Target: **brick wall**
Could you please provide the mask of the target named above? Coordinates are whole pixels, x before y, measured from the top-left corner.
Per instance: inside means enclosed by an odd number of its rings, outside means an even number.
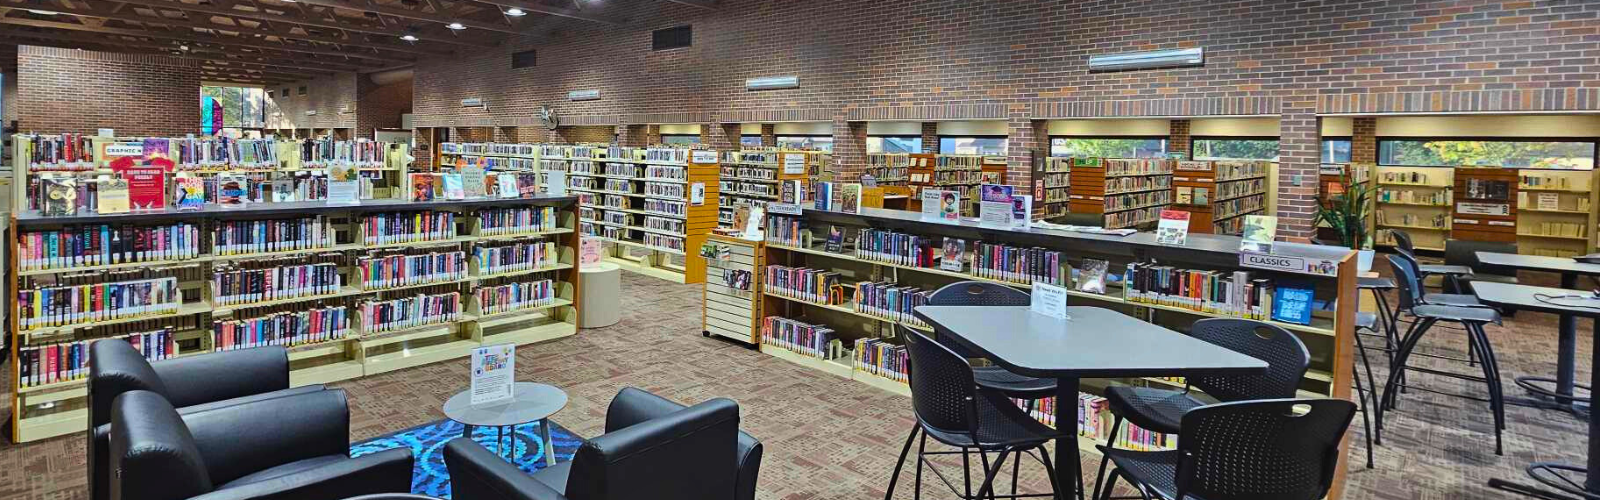
[[[1191,143],[1191,124],[1190,120],[1184,119],[1174,119],[1170,121],[1170,130],[1168,138],[1168,147],[1167,151],[1171,153],[1181,153],[1186,155],[1190,153]]]
[[[358,79],[365,78],[353,73],[341,73],[314,79],[275,85],[274,97],[267,102],[267,129],[345,128],[357,127],[358,98]],[[303,86],[307,88],[307,95],[300,95],[298,89]],[[281,91],[287,87],[292,95],[285,96]],[[315,115],[307,116],[306,111],[316,111]]]
[[[922,149],[924,153],[939,153],[939,143],[936,122],[924,122],[922,125]]]
[[[1357,117],[1352,120],[1352,131],[1351,162],[1356,163],[1377,163],[1376,119],[1372,117]]]
[[[773,147],[777,146],[777,143],[775,129],[775,125],[768,123],[761,126],[762,145],[765,147]]]
[[[399,128],[401,124],[401,115],[411,111],[413,98],[413,82],[409,80],[396,82],[381,86],[374,83],[364,75],[358,77],[356,115],[355,125],[357,137],[371,138],[375,128]]]
[[[113,128],[119,136],[163,135],[173,136],[196,132],[200,122],[199,95],[200,77],[198,61],[156,56],[112,53],[20,45],[18,52],[17,116],[20,130],[44,133],[93,133],[100,128]]]

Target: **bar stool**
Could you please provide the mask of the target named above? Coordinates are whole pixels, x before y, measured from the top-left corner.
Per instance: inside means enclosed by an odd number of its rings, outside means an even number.
[[[1367,468],[1371,470],[1374,466],[1374,444],[1375,438],[1370,415],[1367,408],[1379,399],[1374,392],[1376,388],[1365,346],[1361,338],[1364,334],[1360,333],[1359,330],[1375,331],[1378,320],[1378,316],[1373,313],[1358,312],[1356,316],[1356,324],[1357,334],[1355,338],[1359,359],[1353,359],[1353,377],[1356,390],[1361,403],[1359,407],[1363,419],[1367,449]],[[1363,385],[1360,374],[1363,367],[1365,368],[1367,383]],[[1359,361],[1360,366],[1354,365]]]
[[[1419,280],[1425,279],[1429,276],[1437,274],[1444,276],[1445,288],[1449,293],[1457,294],[1462,293],[1463,289],[1459,277],[1474,275],[1473,271],[1470,267],[1462,265],[1431,265],[1419,265]],[[1411,237],[1405,231],[1397,230],[1390,230],[1395,242],[1397,251],[1416,263],[1415,250]]]
[[[1032,299],[1028,293],[1009,286],[994,283],[975,281],[965,281],[949,284],[935,291],[928,299],[926,305],[935,306],[1029,306]],[[1028,400],[1028,410],[1032,412],[1035,400],[1054,396],[1057,381],[1014,374],[998,366],[979,366],[973,368],[974,378],[980,387],[1000,392],[1008,396]],[[970,358],[977,357],[955,342],[940,342],[949,348]]]
[[[1388,352],[1392,352],[1398,345],[1397,312],[1388,305],[1386,295],[1388,291],[1396,289],[1397,285],[1392,279],[1383,277],[1359,277],[1358,282],[1358,291],[1365,290],[1372,293],[1377,309],[1374,321],[1381,324],[1382,330],[1374,328],[1368,331],[1381,335],[1384,339],[1384,349]]]

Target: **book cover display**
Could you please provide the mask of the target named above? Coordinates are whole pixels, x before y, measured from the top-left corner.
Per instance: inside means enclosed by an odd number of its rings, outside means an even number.
[[[77,179],[72,177],[45,176],[41,180],[44,195],[41,206],[41,211],[44,216],[67,216],[76,215],[78,206],[77,197]]]
[[[106,214],[125,213],[131,210],[128,180],[122,179],[103,179],[99,181],[97,193],[98,214]]]
[[[1241,250],[1258,253],[1271,253],[1276,231],[1276,217],[1260,215],[1246,215],[1245,220],[1245,225],[1242,235]]]
[[[206,201],[204,180],[198,177],[180,174],[175,180],[177,193],[175,202],[179,209],[184,210],[194,211],[203,209]]]
[[[1189,212],[1174,210],[1161,210],[1156,236],[1158,243],[1162,244],[1183,246],[1186,242],[1191,215]]]
[[[250,191],[250,180],[248,176],[241,174],[218,174],[217,179],[217,204],[225,208],[239,208],[246,205]]]
[[[411,201],[416,202],[428,202],[435,200],[436,178],[433,174],[425,173],[415,173],[410,175],[411,197]]]

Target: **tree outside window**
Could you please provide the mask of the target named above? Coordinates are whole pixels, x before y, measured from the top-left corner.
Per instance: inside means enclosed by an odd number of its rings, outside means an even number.
[[[1167,139],[1163,138],[1080,137],[1052,137],[1050,156],[1062,157],[1069,156],[1107,158],[1156,158],[1165,157],[1167,153]]]
[[[1408,140],[1380,140],[1379,145],[1379,163],[1386,165],[1425,166],[1487,166],[1511,168],[1594,169],[1596,143],[1592,142],[1560,141],[1470,140]]]
[[[1279,157],[1279,141],[1275,139],[1220,139],[1207,138],[1203,139],[1194,139],[1192,144],[1193,152],[1192,157],[1197,160],[1266,160],[1277,161]]]

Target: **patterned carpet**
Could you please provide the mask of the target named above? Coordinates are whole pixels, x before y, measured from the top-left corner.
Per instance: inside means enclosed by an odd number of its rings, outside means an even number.
[[[793,500],[879,498],[912,421],[908,399],[791,364],[725,341],[700,336],[699,289],[625,273],[622,324],[582,332],[576,337],[519,349],[519,379],[553,384],[568,391],[572,403],[553,418],[581,437],[600,433],[607,402],[624,386],[637,386],[681,402],[696,402],[724,395],[741,403],[743,428],[765,442],[766,454],[759,482],[759,498]],[[1554,412],[1510,407],[1505,456],[1495,456],[1487,405],[1414,391],[1403,396],[1401,410],[1391,414],[1384,446],[1377,448],[1377,469],[1365,470],[1359,416],[1355,425],[1348,499],[1497,499],[1510,497],[1483,486],[1490,477],[1521,478],[1521,468],[1530,461],[1557,460],[1581,462],[1584,444],[1582,421]],[[466,361],[457,360],[336,384],[350,392],[353,443],[439,420],[443,401],[468,384]],[[0,445],[0,499],[78,499],[84,497],[84,447],[78,435],[22,445]],[[1553,373],[1555,345],[1554,318],[1525,312],[1490,331],[1511,395],[1521,395],[1509,382],[1512,375]],[[1412,381],[1434,388],[1482,392],[1479,386],[1418,374]],[[1022,466],[1024,489],[1043,485],[1041,468],[1030,462]],[[1428,343],[1460,351],[1461,341],[1442,329]],[[1580,378],[1587,381],[1590,337],[1580,334]],[[910,468],[903,473],[897,498],[912,498]],[[951,498],[933,478],[924,487],[929,498]],[[1097,464],[1095,456],[1084,456],[1084,470],[1091,476]],[[958,472],[959,460],[943,462],[946,471]],[[1579,332],[1591,331],[1584,320]]]
[[[444,447],[449,441],[462,436],[464,426],[460,423],[445,419],[351,445],[351,456],[358,457],[396,448],[411,449],[414,459],[412,493],[450,499],[450,478],[444,458]],[[525,472],[532,473],[547,467],[546,454],[553,452],[558,462],[570,461],[583,441],[558,424],[551,423],[551,441],[556,445],[552,448],[544,444],[539,427],[543,422],[515,426],[513,431],[498,432],[495,428],[475,428],[471,438],[480,445],[503,456],[515,456],[514,463]]]

